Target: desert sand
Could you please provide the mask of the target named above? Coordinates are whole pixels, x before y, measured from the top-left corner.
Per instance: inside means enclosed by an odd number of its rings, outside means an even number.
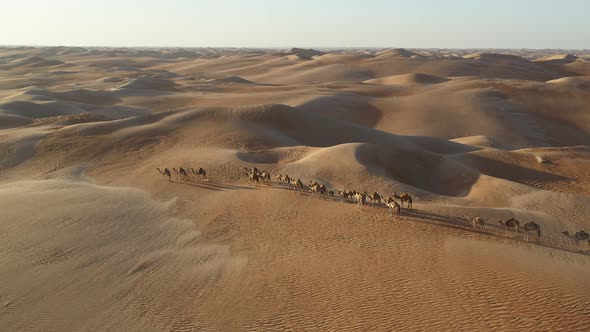
[[[589,51],[527,50],[286,49],[145,49],[0,47],[0,331],[120,330],[125,331],[200,330],[206,331],[279,330],[389,331],[394,330],[484,330],[581,331],[590,327],[590,248],[587,242],[576,243],[561,232],[590,231],[590,57]],[[309,194],[308,182],[317,180],[331,190],[375,191],[385,196],[406,192],[413,196],[413,208],[391,216],[384,207]],[[508,232],[497,221],[513,218],[541,226],[541,239],[521,232]],[[169,182],[155,168],[205,168],[208,180],[191,175],[185,180],[173,172]],[[273,182],[252,186],[244,169],[254,167],[271,172]],[[302,180],[306,187],[300,193],[274,179],[280,173]],[[474,229],[464,216],[483,218],[486,229]]]

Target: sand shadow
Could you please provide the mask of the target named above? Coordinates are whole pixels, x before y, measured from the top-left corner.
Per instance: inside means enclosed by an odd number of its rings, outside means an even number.
[[[402,215],[416,218],[416,221],[436,226],[457,230],[475,233],[492,237],[497,239],[512,240],[518,242],[566,252],[590,256],[590,252],[586,251],[580,251],[544,242],[543,239],[527,241],[519,237],[507,237],[503,235],[505,231],[504,227],[498,225],[486,224],[486,230],[472,228],[472,226],[463,221],[458,217],[448,216],[420,210],[402,210]],[[499,233],[495,233],[494,230],[499,231]]]
[[[240,190],[249,190],[258,189],[255,187],[243,186],[231,184],[226,184],[208,181],[192,182],[173,180],[171,180],[172,183],[190,186],[204,189],[217,191]]]

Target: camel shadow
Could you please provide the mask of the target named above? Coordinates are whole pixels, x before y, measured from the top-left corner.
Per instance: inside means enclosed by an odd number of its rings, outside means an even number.
[[[199,188],[204,189],[216,191],[241,190],[245,189],[246,190],[252,190],[257,188],[245,186],[218,183],[214,182],[189,182],[174,180],[169,181],[176,184],[186,185]]]
[[[561,246],[555,245],[545,242],[541,239],[536,241],[527,241],[517,237],[508,238],[502,234],[504,233],[504,227],[487,224],[488,229],[474,229],[468,224],[457,217],[447,216],[419,210],[402,210],[402,215],[417,218],[416,221],[436,226],[457,230],[470,232],[488,236],[499,239],[509,239],[518,242],[523,242],[528,244],[561,251],[566,252],[590,256],[590,252],[586,251],[581,251],[575,250]],[[495,234],[494,230],[500,232]]]

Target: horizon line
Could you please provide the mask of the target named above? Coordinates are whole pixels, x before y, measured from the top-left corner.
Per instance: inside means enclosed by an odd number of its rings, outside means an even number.
[[[73,45],[57,45],[35,44],[0,44],[0,47],[14,48],[19,47],[44,48],[51,47],[82,48],[120,48],[139,49],[143,48],[166,49],[227,49],[249,49],[272,50],[281,50],[294,48],[307,49],[329,49],[334,50],[357,49],[404,49],[427,50],[514,50],[552,50],[575,51],[590,51],[590,48],[530,48],[524,47],[520,48],[500,47],[408,47],[386,46],[274,46],[270,47],[260,46],[113,46],[95,45],[91,46]]]

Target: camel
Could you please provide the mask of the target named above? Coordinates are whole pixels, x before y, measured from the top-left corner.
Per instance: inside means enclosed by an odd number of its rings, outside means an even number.
[[[280,183],[284,182],[284,178],[282,174],[277,174],[276,176],[275,174],[276,181]]]
[[[310,191],[313,195],[314,193],[316,194],[320,194],[320,186],[316,183],[312,184],[310,184]]]
[[[283,178],[283,182],[289,184],[291,183],[291,178],[286,174]]]
[[[386,203],[386,205],[388,208],[388,212],[389,214],[393,214],[394,212],[398,215],[399,215],[401,211],[401,207],[400,206],[397,202],[392,199],[391,201]]]
[[[255,186],[259,186],[260,184],[260,178],[258,174],[254,173],[247,174],[248,176],[248,180],[249,184],[254,184]]]
[[[538,240],[539,239],[541,238],[541,230],[540,225],[534,222],[529,222],[525,224],[523,224],[525,225],[519,228],[524,231],[526,235],[526,241],[530,240],[529,239],[529,233],[531,232],[535,232]]]
[[[180,169],[173,168],[173,170],[176,174],[177,179],[182,178],[184,180],[186,180],[188,177],[186,171],[182,168],[178,168]]]
[[[364,193],[355,193],[354,198],[356,201],[359,207],[365,204],[367,195]]]
[[[376,204],[381,204],[382,198],[378,193],[374,192],[373,195],[370,195],[368,196],[372,204],[378,203]]]
[[[185,169],[181,167],[182,168],[179,168],[178,172],[181,177],[185,180],[189,179],[188,178],[188,177],[187,173]]]
[[[292,178],[291,183],[293,186],[295,191],[299,191],[303,190],[303,184],[301,180],[299,179],[295,180],[293,179]]]
[[[485,229],[485,223],[482,218],[479,217],[471,218],[469,216],[465,216],[466,219],[471,223],[472,223],[474,229],[478,228],[486,230]]]
[[[579,248],[580,242],[586,241],[588,245],[588,249],[590,250],[590,234],[584,231],[579,231],[572,235],[570,235],[568,231],[565,231],[561,233],[563,234],[577,243],[576,244]]]
[[[338,195],[343,203],[348,200],[354,197],[354,195],[352,191],[342,190],[344,191],[338,191]]]
[[[206,172],[203,168],[199,168],[198,170],[194,171],[195,175],[202,175],[202,179],[207,181]]]
[[[271,175],[270,173],[266,171],[263,171],[259,173],[260,180],[263,182],[267,182],[270,183],[271,181]]]
[[[388,212],[390,215],[393,211],[394,212],[399,215],[401,212],[401,207],[391,196],[386,199],[383,199],[383,203],[385,204],[388,209],[387,213]]]
[[[244,171],[245,169],[248,174],[257,174],[259,177],[261,174],[261,172],[257,169],[259,168],[253,167],[249,168],[245,167],[243,167]]]
[[[310,192],[322,195],[320,194],[326,194],[327,192],[327,190],[325,186],[323,185],[321,185],[316,182],[310,184]]]
[[[171,181],[171,174],[169,170],[170,169],[165,168],[163,171],[159,168],[157,168],[158,172],[160,172],[160,174],[167,178],[168,181]]]
[[[407,193],[402,193],[399,195],[398,195],[395,193],[394,192],[393,196],[401,201],[401,206],[403,209],[404,202],[407,202],[408,207],[411,211],[412,207],[412,197]]]
[[[516,230],[518,233],[520,230],[520,225],[519,221],[513,218],[511,218],[503,222],[500,218],[498,221],[499,224],[505,227],[506,232],[506,236],[507,238],[509,234],[509,230],[512,229]]]

